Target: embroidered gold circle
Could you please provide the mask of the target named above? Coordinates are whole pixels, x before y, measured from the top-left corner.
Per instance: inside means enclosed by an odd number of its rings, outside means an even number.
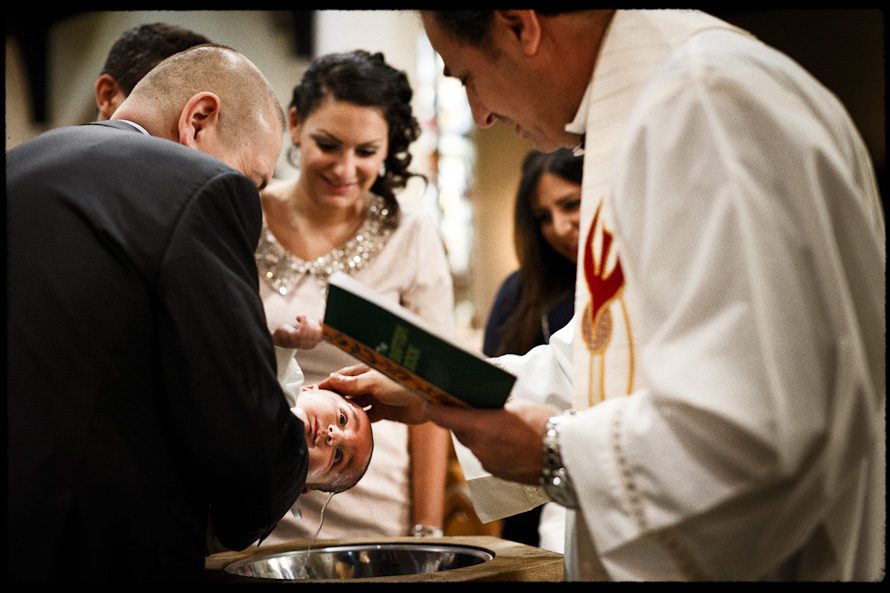
[[[581,334],[586,346],[591,353],[600,353],[605,349],[610,340],[613,326],[611,316],[610,309],[606,308],[601,311],[596,320],[592,320],[592,314],[589,302],[585,308],[582,318]]]

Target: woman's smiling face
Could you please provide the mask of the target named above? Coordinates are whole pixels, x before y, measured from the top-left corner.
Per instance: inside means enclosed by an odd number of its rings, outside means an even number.
[[[336,207],[349,207],[364,197],[378,177],[388,152],[388,124],[380,108],[363,106],[328,98],[318,105],[304,121],[294,110],[291,114],[291,119],[294,123],[291,132],[301,151],[300,182],[314,200],[321,204]]]

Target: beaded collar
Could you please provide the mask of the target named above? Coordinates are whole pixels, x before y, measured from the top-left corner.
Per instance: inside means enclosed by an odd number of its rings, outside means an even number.
[[[392,231],[392,227],[389,223],[393,213],[386,207],[384,199],[380,196],[371,194],[365,221],[355,235],[343,245],[312,261],[305,261],[293,255],[282,246],[268,227],[264,217],[262,229],[255,257],[260,275],[275,291],[282,295],[290,293],[305,274],[311,276],[325,289],[327,285],[328,277],[337,270],[351,275],[360,270],[372,260],[383,247]]]

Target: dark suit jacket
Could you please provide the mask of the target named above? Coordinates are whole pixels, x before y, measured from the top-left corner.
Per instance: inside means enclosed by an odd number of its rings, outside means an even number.
[[[201,579],[209,518],[222,545],[240,550],[269,530],[299,496],[307,470],[307,452],[302,423],[290,413],[276,378],[274,352],[258,290],[254,253],[261,226],[261,208],[256,188],[249,179],[212,157],[166,140],[145,136],[121,121],[54,130],[7,152],[8,442],[8,568],[11,581],[106,580],[125,582]]]

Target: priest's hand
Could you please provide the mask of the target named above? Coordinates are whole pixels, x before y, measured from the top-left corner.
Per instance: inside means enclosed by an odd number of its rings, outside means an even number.
[[[384,419],[410,424],[425,423],[428,419],[425,414],[425,402],[421,397],[404,388],[378,371],[370,369],[367,365],[359,364],[338,370],[318,384],[319,388],[335,391],[364,408],[372,422]]]
[[[560,412],[557,408],[548,405],[531,403],[523,400],[514,400],[506,403],[503,409],[477,409],[432,405],[427,406],[426,413],[430,420],[441,426],[451,429],[460,442],[469,448],[489,473],[503,479],[530,484],[538,484],[543,468],[543,453],[542,446],[547,420]]]

